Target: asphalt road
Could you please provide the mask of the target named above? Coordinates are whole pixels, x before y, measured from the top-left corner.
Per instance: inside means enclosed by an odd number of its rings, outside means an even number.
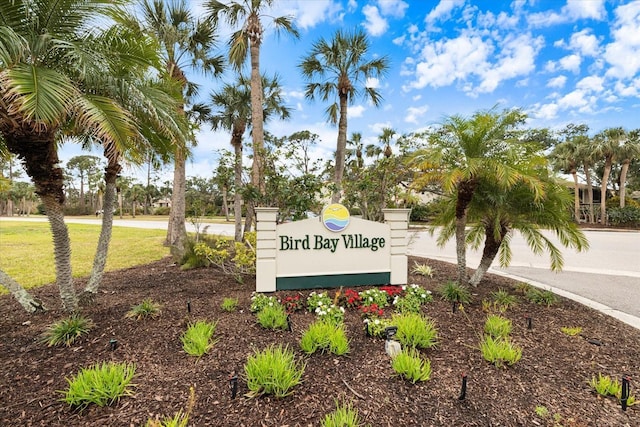
[[[589,250],[581,252],[563,248],[564,268],[558,273],[551,271],[548,256],[533,254],[520,235],[515,235],[512,240],[513,260],[508,268],[500,268],[496,260],[490,270],[491,273],[501,274],[525,281],[537,286],[552,290],[558,294],[575,300],[606,313],[640,329],[640,232],[629,231],[585,230],[590,246]],[[409,247],[409,254],[456,263],[455,243],[451,240],[443,247],[437,247],[434,238],[428,232],[417,230],[410,230],[408,235]],[[159,229],[166,229],[167,225],[166,221],[143,221],[123,220],[116,218],[113,226]],[[207,233],[233,236],[233,224],[205,224]],[[480,259],[480,251],[468,251],[467,256],[467,264],[471,267],[476,267]],[[46,221],[45,217],[0,217],[0,228],[3,221],[19,220]],[[67,218],[67,223],[78,223],[101,224],[101,219],[85,219]],[[186,223],[187,231],[195,231],[194,224]],[[549,235],[552,241],[558,242]]]

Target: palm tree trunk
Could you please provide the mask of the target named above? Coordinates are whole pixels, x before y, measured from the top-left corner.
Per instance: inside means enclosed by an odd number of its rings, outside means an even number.
[[[264,152],[263,92],[259,61],[260,51],[260,40],[256,38],[252,38],[250,44],[251,78],[251,100],[252,122],[252,134],[253,150],[254,154],[252,168],[252,185],[259,189],[260,194],[264,195],[266,191],[264,176],[264,157]]]
[[[113,212],[116,190],[116,178],[122,167],[116,161],[109,164],[105,171],[105,192],[104,192],[102,225],[93,264],[92,272],[87,285],[84,290],[81,300],[85,301],[96,295],[101,282],[108,254],[109,245],[112,234],[113,216]]]
[[[578,224],[580,220],[580,205],[579,186],[578,181],[577,172],[574,168],[571,173],[572,173],[574,181],[574,219]]]
[[[45,309],[40,302],[35,300],[20,284],[2,270],[0,270],[0,283],[7,288],[18,302],[27,312],[32,313],[36,312],[38,310],[44,311]]]
[[[605,162],[604,170],[601,185],[601,195],[600,214],[600,218],[601,224],[605,225],[607,224],[606,211],[606,201],[608,182],[609,177],[612,165],[611,159],[606,159]]]
[[[457,261],[458,285],[468,285],[468,278],[466,270],[466,234],[467,210],[477,186],[477,182],[474,178],[458,184],[457,192],[455,220],[456,248]]]
[[[223,206],[223,210],[225,217],[226,222],[229,222],[229,217],[228,196],[228,190],[227,186],[223,186],[222,190]]]
[[[494,235],[494,229],[491,225],[485,228],[485,242],[482,255],[481,260],[476,270],[470,279],[469,283],[475,287],[480,283],[485,274],[491,266],[492,263],[499,250],[502,241],[503,241],[507,231],[505,227],[501,231],[501,237],[500,241],[496,241]]]
[[[587,193],[589,208],[589,223],[594,223],[595,221],[594,215],[593,198],[593,187],[590,172],[589,166],[585,163],[584,167],[585,173],[585,177],[587,185]]]
[[[345,158],[347,137],[347,117],[348,99],[346,93],[340,93],[340,115],[338,125],[338,134],[336,151],[335,156],[335,163],[334,180],[335,188],[331,199],[332,203],[337,203],[340,201],[342,194],[342,181],[344,173]]]
[[[179,260],[184,256],[186,239],[185,212],[186,170],[186,163],[184,150],[181,148],[177,148],[175,157],[174,176],[170,213],[167,236],[165,245],[170,246],[172,255],[175,260]]]
[[[242,242],[242,200],[241,196],[242,180],[242,145],[241,140],[237,142],[237,138],[234,132],[232,144],[234,148],[234,184],[235,188],[234,201],[234,223],[235,227],[234,232],[234,238],[236,242]],[[241,138],[240,134],[239,138]]]
[[[625,159],[622,164],[620,175],[620,187],[619,191],[620,205],[621,208],[625,208],[626,183],[626,180],[630,163],[630,159]]]

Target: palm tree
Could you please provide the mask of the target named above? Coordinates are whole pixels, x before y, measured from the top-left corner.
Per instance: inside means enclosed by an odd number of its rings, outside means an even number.
[[[62,132],[93,135],[106,141],[122,143],[134,133],[135,125],[130,115],[116,100],[102,94],[101,88],[109,82],[114,73],[114,66],[110,61],[118,57],[108,45],[102,43],[101,37],[109,31],[94,26],[96,21],[115,13],[114,9],[125,1],[88,0],[38,1],[15,0],[3,3],[1,12],[0,43],[0,132],[9,151],[18,156],[32,180],[43,203],[52,229],[57,281],[64,309],[72,312],[77,310],[78,302],[71,272],[69,235],[64,220],[63,206],[64,202],[63,171],[58,165],[57,139]]]
[[[618,156],[620,147],[626,138],[626,131],[620,127],[606,129],[595,136],[595,146],[593,150],[593,156],[604,160],[604,169],[601,184],[601,193],[600,220],[603,225],[607,223],[606,214],[606,203],[608,184],[610,173],[612,168],[613,162]]]
[[[579,165],[578,148],[575,142],[571,140],[567,140],[555,146],[550,156],[554,165],[555,169],[572,175],[574,183],[574,218],[577,223],[580,219],[580,206],[579,185],[577,173],[577,169]]]
[[[455,200],[454,219],[453,223],[456,240],[456,248],[458,267],[458,283],[462,285],[468,283],[466,271],[466,230],[468,210],[478,186],[483,179],[493,183],[504,192],[520,182],[531,188],[536,198],[541,194],[538,181],[522,173],[515,167],[522,156],[522,150],[527,150],[527,145],[516,141],[516,127],[524,122],[526,116],[518,110],[507,110],[500,113],[489,110],[476,112],[469,118],[457,115],[448,117],[442,125],[430,135],[428,148],[415,151],[409,162],[416,169],[418,174],[412,185],[413,189],[419,189],[433,183],[439,184],[445,193]]]
[[[219,108],[210,115],[209,121],[214,130],[223,129],[231,132],[231,144],[234,149],[234,180],[235,194],[234,198],[235,240],[241,243],[243,234],[241,230],[241,202],[242,174],[242,137],[252,121],[252,105],[251,82],[245,77],[240,75],[234,84],[225,84],[222,89],[211,94],[211,103]],[[261,86],[264,92],[263,96],[264,104],[261,111],[262,122],[268,121],[272,115],[279,115],[281,119],[287,119],[290,115],[290,111],[283,103],[280,84],[278,76],[270,79],[262,75]],[[245,223],[245,232],[250,231],[250,226]]]
[[[519,183],[509,189],[503,190],[486,180],[482,180],[470,205],[469,213],[471,226],[467,238],[467,243],[478,249],[484,238],[484,243],[481,260],[469,282],[473,287],[478,285],[498,254],[501,267],[509,266],[511,258],[510,240],[515,230],[520,232],[529,246],[536,255],[548,252],[551,262],[551,270],[560,271],[563,264],[562,254],[551,239],[542,234],[544,229],[550,230],[556,235],[563,246],[572,247],[579,251],[588,249],[588,243],[583,233],[573,221],[569,212],[571,198],[565,187],[545,177],[546,170],[534,172],[541,181],[542,197],[537,197],[526,184]]]
[[[620,186],[619,190],[620,206],[621,208],[625,207],[626,185],[628,171],[631,161],[640,157],[640,129],[636,129],[628,133],[628,138],[619,150],[619,156],[622,165],[620,173]]]
[[[341,197],[345,160],[347,136],[347,113],[348,105],[360,97],[366,98],[375,106],[379,106],[382,101],[381,96],[375,87],[367,86],[369,79],[382,77],[389,70],[389,61],[387,57],[383,56],[367,61],[366,57],[371,46],[365,33],[360,30],[350,33],[338,30],[329,42],[323,38],[313,44],[312,49],[299,65],[303,75],[309,82],[306,86],[305,96],[312,100],[318,97],[323,101],[328,101],[333,97],[333,102],[325,110],[330,124],[338,124],[337,146],[335,156],[334,183],[335,187],[333,191],[332,202],[338,202]]]
[[[262,21],[268,17],[272,22],[276,31],[283,31],[297,38],[299,33],[292,23],[291,16],[269,17],[264,13],[273,5],[274,0],[232,0],[226,4],[216,0],[208,0],[203,4],[212,21],[216,24],[222,20],[232,27],[237,29],[231,36],[229,43],[229,61],[237,72],[241,72],[242,67],[246,62],[248,54],[250,58],[251,81],[251,119],[253,148],[252,185],[258,189],[263,196],[265,192],[264,169],[264,141],[263,98],[264,94],[260,68],[260,50],[264,37],[265,28]]]
[[[167,4],[160,0],[142,0],[143,24],[158,40],[163,51],[167,75],[172,79],[181,83],[184,97],[179,109],[183,111],[191,96],[196,94],[197,86],[188,80],[183,72],[188,68],[208,75],[217,75],[223,71],[223,57],[212,54],[216,44],[215,27],[210,20],[198,20],[190,12],[185,0],[173,0]],[[175,149],[173,187],[169,223],[165,244],[169,246],[175,259],[181,259],[185,253],[186,231],[185,223],[186,159],[186,152],[181,146]]]

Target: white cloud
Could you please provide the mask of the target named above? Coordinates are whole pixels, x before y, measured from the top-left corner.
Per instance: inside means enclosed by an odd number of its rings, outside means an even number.
[[[546,86],[548,87],[555,88],[563,88],[567,80],[567,77],[563,75],[559,75],[559,76],[553,78],[548,81]]]
[[[542,105],[538,104],[533,107],[529,113],[530,116],[537,119],[551,120],[557,117],[559,108],[557,104],[553,103],[545,104]]]
[[[440,19],[445,19],[449,17],[452,10],[456,8],[461,7],[465,4],[465,0],[441,0],[439,4],[433,9],[429,13],[425,19],[425,20],[429,25]]]
[[[304,0],[296,0],[285,2],[277,2],[273,5],[280,9],[274,11],[275,16],[290,15],[294,17],[294,21],[296,26],[302,29],[307,29],[312,28],[321,23],[326,21],[333,22],[341,19],[343,10],[342,5],[338,2],[334,0],[316,0],[311,2]]]
[[[410,123],[418,124],[418,119],[425,115],[429,109],[429,105],[424,105],[419,107],[408,107],[406,111],[407,111],[404,121]]]
[[[597,37],[591,33],[591,29],[584,29],[580,31],[572,34],[570,39],[569,46],[572,49],[577,51],[584,56],[589,56],[594,57],[600,54],[600,50],[599,41]]]
[[[580,67],[582,60],[580,55],[576,54],[572,54],[564,57],[559,60],[558,64],[561,69],[577,73],[580,71]]]
[[[284,94],[285,96],[296,99],[302,99],[305,97],[305,93],[301,91],[298,91],[292,90],[285,93]]]
[[[421,96],[423,95],[419,94],[412,97],[413,102],[414,101],[417,101],[421,99],[423,97]]]
[[[574,22],[581,19],[605,20],[606,16],[606,10],[604,6],[605,0],[567,0],[567,4],[561,8],[560,12],[550,11],[530,14],[527,19],[530,25],[534,27],[545,27],[570,22]]]
[[[372,77],[367,78],[367,79],[365,83],[365,87],[369,88],[373,88],[376,89],[380,87],[380,81],[378,78]]]
[[[637,78],[628,85],[627,85],[620,81],[616,82],[615,87],[615,91],[619,96],[626,97],[640,97],[640,77]]]
[[[400,18],[404,17],[405,12],[409,5],[405,1],[401,0],[378,0],[378,4],[380,8],[381,14],[387,16],[391,16],[395,18]]]
[[[585,92],[581,90],[575,90],[562,97],[558,100],[558,106],[563,109],[568,109],[583,108],[589,106],[589,101],[585,97]]]
[[[633,78],[640,70],[640,2],[634,2],[618,7],[615,12],[616,19],[612,25],[612,36],[614,41],[605,47],[604,59],[612,66],[607,72],[607,76],[618,78]]]
[[[604,79],[600,77],[596,76],[589,76],[584,78],[577,83],[576,88],[586,91],[597,92],[602,92],[604,89],[603,83]]]
[[[366,20],[363,25],[371,36],[379,36],[385,33],[388,28],[388,24],[386,20],[380,15],[377,7],[369,5],[367,5],[362,8],[362,11],[365,16]]]
[[[348,118],[353,118],[362,117],[364,112],[367,109],[362,105],[355,105],[353,106],[349,106],[347,112]]]

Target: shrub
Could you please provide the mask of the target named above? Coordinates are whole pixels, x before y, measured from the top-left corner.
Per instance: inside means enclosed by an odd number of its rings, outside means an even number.
[[[402,297],[396,296],[398,297],[394,298],[393,305],[395,309],[398,313],[421,313],[422,301],[418,296],[414,294],[409,294]]]
[[[267,306],[272,306],[280,303],[275,296],[267,296],[261,293],[253,293],[251,297],[251,301],[250,310],[255,313],[260,311]]]
[[[516,347],[506,338],[496,338],[486,335],[481,342],[480,347],[484,359],[492,363],[497,367],[502,367],[505,363],[510,366],[519,361],[522,355],[522,351],[520,347]]]
[[[514,307],[517,303],[517,298],[515,295],[509,294],[509,292],[503,289],[499,289],[499,290],[491,293],[491,297],[494,302],[505,309],[507,308]]]
[[[69,318],[58,321],[49,326],[42,336],[42,341],[46,343],[49,347],[61,345],[70,346],[80,337],[89,333],[94,325],[91,319],[86,318],[78,314],[72,314]]]
[[[268,329],[284,329],[282,330],[288,329],[287,314],[284,308],[280,303],[275,303],[277,304],[267,306],[257,313],[257,318],[258,322],[263,328]]]
[[[331,413],[326,415],[322,423],[322,427],[359,427],[361,424],[359,418],[358,411],[352,408],[350,404],[345,405],[341,405],[336,401],[336,410]]]
[[[160,315],[161,309],[160,304],[156,303],[151,299],[145,299],[139,304],[133,307],[126,313],[126,317],[130,318],[134,318],[138,320],[144,319],[149,317],[154,319]]]
[[[548,307],[552,305],[557,302],[557,298],[554,293],[548,290],[542,290],[534,288],[530,288],[525,297],[530,301],[534,303],[542,305],[543,304],[547,305]]]
[[[530,290],[534,289],[533,286],[528,283],[524,282],[518,282],[514,287],[516,291],[526,296],[529,292]]]
[[[266,394],[278,397],[283,397],[292,393],[291,389],[295,386],[300,383],[305,367],[303,363],[297,363],[293,352],[286,347],[280,345],[276,346],[272,345],[259,352],[255,353],[249,357],[244,367],[247,383],[249,390],[248,397],[254,397]]]
[[[224,298],[222,302],[221,307],[224,311],[231,312],[235,311],[238,305],[238,299],[236,298]]]
[[[608,208],[607,211],[608,220],[611,225],[619,226],[634,227],[640,227],[640,207],[634,206],[626,206],[623,208]]]
[[[187,354],[200,357],[201,356],[208,352],[215,342],[211,340],[216,328],[217,322],[212,323],[204,321],[198,321],[189,325],[188,328],[181,337],[183,348]]]
[[[433,275],[433,271],[432,267],[431,267],[426,264],[420,264],[416,262],[414,262],[414,266],[411,271],[412,274],[416,274],[424,276],[427,276],[431,278]]]
[[[415,348],[430,348],[437,345],[437,331],[433,321],[421,315],[413,313],[406,313],[392,316],[391,325],[397,326],[397,331],[395,337],[402,345]]]
[[[303,333],[300,343],[301,349],[308,354],[312,354],[318,351],[328,351],[337,355],[343,355],[349,352],[349,343],[342,325],[338,326],[322,321],[316,321],[309,326],[307,330]]]
[[[495,338],[503,338],[507,337],[511,332],[512,327],[512,323],[509,319],[496,315],[491,315],[487,317],[484,326],[484,331],[492,337]]]
[[[431,371],[430,361],[427,359],[422,359],[419,352],[413,348],[409,348],[402,351],[393,358],[391,363],[394,370],[397,374],[410,381],[414,384],[419,381],[426,381],[430,379]]]
[[[96,364],[89,367],[81,369],[77,376],[67,379],[69,386],[68,390],[64,394],[63,401],[69,405],[83,409],[92,403],[101,406],[109,405],[116,401],[121,397],[125,396],[129,396],[133,394],[131,381],[135,374],[135,364],[104,362],[101,364]]]
[[[441,286],[439,289],[439,293],[440,293],[443,300],[451,302],[456,302],[461,304],[465,304],[470,303],[471,299],[471,294],[469,290],[466,286],[457,284],[457,282],[449,281]]]

